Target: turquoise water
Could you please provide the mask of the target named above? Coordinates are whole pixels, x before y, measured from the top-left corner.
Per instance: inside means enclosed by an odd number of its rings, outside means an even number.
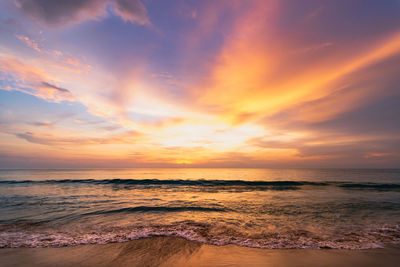
[[[400,243],[400,170],[314,169],[144,169],[42,170],[0,170],[0,247],[28,247],[69,246],[81,244],[100,244],[114,242],[122,242],[155,235],[179,236],[205,243],[218,245],[233,244],[244,246],[266,248],[331,248],[360,249],[381,247]]]

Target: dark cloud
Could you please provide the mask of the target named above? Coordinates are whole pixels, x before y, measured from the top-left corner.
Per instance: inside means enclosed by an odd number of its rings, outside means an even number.
[[[22,139],[24,139],[29,142],[34,143],[48,145],[52,144],[52,142],[44,138],[41,138],[37,136],[30,132],[25,132],[27,133],[19,133],[15,134],[16,136]]]
[[[55,124],[51,122],[47,122],[46,121],[42,122],[34,122],[30,124],[32,125],[42,127],[53,127],[54,125]]]
[[[140,0],[68,0],[60,0],[56,1],[52,0],[17,0],[16,5],[27,15],[31,18],[37,21],[45,24],[49,26],[63,26],[82,22],[86,20],[94,20],[108,15],[107,6],[112,5],[115,7],[115,13],[123,19],[132,23],[138,23],[143,25],[149,23],[147,15],[147,10]]]
[[[117,125],[115,126],[105,126],[101,128],[108,131],[112,131],[122,129],[122,127]]]
[[[32,18],[48,25],[53,25],[57,26],[65,24],[78,23],[87,19],[94,19],[105,13],[105,1],[101,0],[70,0],[64,1],[42,0],[17,0],[17,5],[23,12]]]
[[[55,85],[45,82],[42,81],[41,84],[39,91],[47,91],[47,96],[48,94],[53,95],[57,95],[57,97],[61,97],[63,100],[74,101],[75,99],[74,95],[67,89],[59,87]],[[52,96],[53,98],[55,97],[53,96]]]
[[[126,21],[130,21],[131,23],[148,24],[150,23],[147,15],[147,11],[145,6],[140,1],[136,0],[116,0],[115,3],[115,13],[125,20]]]
[[[63,93],[71,94],[71,92],[69,90],[53,85],[47,82],[42,82],[42,85],[46,86],[44,87],[52,88],[59,91]]]

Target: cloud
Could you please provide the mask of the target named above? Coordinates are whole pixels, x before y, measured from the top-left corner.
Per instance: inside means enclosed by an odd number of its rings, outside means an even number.
[[[318,123],[308,124],[301,126],[305,128],[318,130],[319,131],[334,131],[356,135],[364,134],[373,135],[396,135],[400,136],[400,125],[399,121],[400,115],[400,92],[399,94],[382,99],[358,108],[344,114],[333,119]]]
[[[291,141],[271,140],[270,140],[267,138],[257,137],[259,138],[254,138],[247,140],[246,144],[253,146],[264,148],[293,148],[297,147],[298,143]]]
[[[150,22],[147,15],[147,11],[146,8],[141,1],[137,0],[116,0],[115,3],[115,13],[121,17],[124,21],[128,21],[132,23],[138,23],[142,25],[149,24],[150,24]]]
[[[54,27],[63,26],[80,23],[87,20],[98,20],[108,15],[107,6],[111,5],[115,7],[115,14],[121,17],[124,21],[128,21],[132,23],[137,23],[143,25],[150,24],[147,14],[147,10],[140,0],[72,0],[64,1],[42,0],[17,0],[16,3],[17,7],[24,13],[34,20],[49,26]]]
[[[101,0],[75,0],[63,1],[41,0],[17,0],[16,2],[17,6],[26,14],[32,18],[45,24],[51,26],[58,26],[67,24],[78,23],[88,19],[96,19],[100,16],[105,15],[105,2]]]
[[[38,43],[35,41],[26,36],[20,35],[16,35],[17,38],[25,43],[26,45],[27,46],[37,51],[37,52],[41,52],[41,48],[40,50]]]
[[[50,128],[54,126],[56,124],[49,121],[38,121],[40,122],[37,122],[29,123],[34,126],[44,127],[48,127]]]
[[[11,90],[20,91],[52,102],[69,101],[75,101],[74,95],[68,90],[47,81],[52,79],[42,68],[24,63],[16,59],[10,58],[0,58],[0,75],[4,83],[0,88],[4,90]]]
[[[66,145],[71,146],[90,145],[103,144],[132,144],[138,142],[139,139],[143,137],[143,135],[136,131],[129,131],[124,133],[102,138],[97,137],[97,138],[71,137],[66,137],[56,136],[49,134],[44,135],[32,133],[33,132],[17,133],[14,135],[17,137],[23,139],[31,143],[53,146],[62,146]]]
[[[347,166],[394,166],[400,162],[400,144],[398,136],[374,136],[362,135],[358,136],[352,135],[347,135],[340,133],[331,135],[317,132],[313,132],[305,137],[287,141],[272,140],[267,137],[263,138],[255,138],[248,141],[248,145],[255,146],[259,148],[268,150],[273,149],[288,149],[288,151],[293,151],[293,155],[285,159],[289,164],[298,163],[303,166]]]
[[[199,85],[195,95],[197,101],[204,109],[220,116],[233,124],[253,121],[265,116],[269,116],[294,107],[302,103],[308,102],[308,111],[304,110],[303,114],[313,114],[315,121],[333,117],[374,100],[377,95],[382,95],[379,83],[395,77],[394,71],[396,62],[392,65],[389,73],[381,72],[376,64],[391,60],[400,54],[400,34],[396,28],[374,13],[380,23],[367,34],[360,35],[356,41],[349,34],[348,30],[344,31],[338,26],[325,18],[325,14],[318,17],[318,23],[305,21],[304,16],[319,6],[316,2],[299,7],[295,4],[280,0],[275,9],[269,10],[266,4],[261,1],[247,12],[240,14],[233,25],[232,34],[226,35],[223,45],[210,68],[209,76]],[[353,34],[368,28],[369,13],[363,9],[356,17],[367,24],[361,25],[352,25]],[[320,13],[329,12],[330,18],[343,7],[347,14],[343,21],[352,20],[346,4],[334,3],[335,9],[323,8]],[[388,20],[400,20],[389,10],[384,10],[390,14]],[[374,67],[370,72],[359,73],[370,66]],[[331,27],[330,31],[321,31],[322,26]],[[346,86],[352,90],[336,92]],[[314,104],[325,108],[321,113]],[[328,107],[333,105],[337,107],[328,112]],[[348,8],[356,9],[359,3]],[[362,85],[358,89],[353,82]]]
[[[58,50],[49,49],[45,47],[43,43],[40,43],[32,38],[28,37],[29,36],[15,34],[15,37],[23,42],[26,46],[31,48],[40,54],[40,57],[35,60],[40,61],[46,66],[50,69],[55,68],[65,71],[79,74],[82,73],[87,73],[91,70],[91,66],[88,64],[86,64],[76,57],[72,56],[68,53],[64,53]]]
[[[51,88],[57,90],[62,93],[68,93],[66,94],[70,93],[70,91],[66,89],[50,84],[47,82],[42,82],[42,85],[48,88]]]
[[[384,156],[393,156],[391,160],[400,159],[400,142],[399,138],[390,139],[370,140],[357,140],[350,142],[344,142],[332,144],[310,145],[304,145],[298,149],[299,152],[298,157],[331,157],[336,158],[355,159],[359,159]]]
[[[37,25],[28,25],[29,31],[21,30],[9,34],[13,44],[17,43],[16,37],[32,50],[21,45],[4,47],[19,59],[6,56],[0,59],[0,88],[28,93],[51,102],[78,101],[83,105],[43,105],[44,112],[73,108],[80,120],[59,123],[42,115],[22,123],[15,123],[3,132],[3,145],[28,156],[34,150],[46,158],[51,150],[58,158],[92,159],[99,162],[110,160],[118,167],[117,158],[129,166],[132,154],[141,164],[208,166],[259,166],[331,166],[350,165],[370,166],[371,162],[391,167],[399,159],[398,148],[400,105],[398,81],[400,53],[399,17],[390,0],[382,4],[362,1],[324,2],[311,0],[304,3],[289,1],[200,1],[172,4],[131,0],[83,0],[79,1],[15,0],[22,14],[43,26],[61,27],[105,18],[114,15],[123,21],[147,26],[151,24],[145,4],[163,11],[156,20],[160,35],[154,36],[143,33],[140,40],[129,32],[116,30],[105,36],[101,31],[120,28],[113,19],[89,28],[85,27],[40,33],[36,36]],[[21,110],[19,114],[28,114],[30,107],[7,107]],[[8,98],[18,94],[3,94]]]
[[[397,32],[394,36],[384,41],[379,45],[360,55],[347,58],[340,63],[333,59],[329,64],[322,63],[326,58],[322,59],[320,64],[305,64],[302,69],[292,74],[283,69],[290,70],[294,64],[298,64],[298,62],[289,61],[285,63],[285,59],[275,58],[267,53],[268,48],[255,46],[253,50],[247,48],[253,44],[242,44],[249,42],[243,39],[235,43],[222,53],[220,61],[215,67],[211,77],[212,82],[200,99],[205,104],[219,106],[224,115],[236,122],[244,114],[272,115],[303,102],[309,102],[313,110],[309,114],[320,116],[319,120],[323,120],[320,113],[315,113],[315,104],[328,107],[336,104],[336,108],[327,116],[333,116],[338,113],[345,111],[363,103],[366,99],[371,100],[378,94],[376,88],[381,86],[380,81],[390,75],[394,75],[393,71],[387,73],[376,71],[376,68],[371,71],[370,76],[374,76],[374,80],[367,76],[359,77],[357,72],[382,61],[400,53],[400,36]],[[338,89],[356,81],[363,85],[358,89],[352,84],[352,90],[343,91],[337,94]],[[368,79],[372,80],[373,84],[365,84]],[[391,71],[397,66],[392,64]],[[276,68],[282,68],[281,72]]]

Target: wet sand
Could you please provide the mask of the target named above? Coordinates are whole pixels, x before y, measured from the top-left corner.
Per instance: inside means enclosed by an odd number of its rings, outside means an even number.
[[[220,246],[206,245],[176,237],[151,237],[123,243],[117,243],[101,245],[85,245],[72,247],[52,248],[28,248],[0,249],[0,266],[299,266],[389,266],[399,266],[400,258],[400,248],[391,248],[367,250],[341,250],[317,249],[270,250],[240,247],[234,245]]]

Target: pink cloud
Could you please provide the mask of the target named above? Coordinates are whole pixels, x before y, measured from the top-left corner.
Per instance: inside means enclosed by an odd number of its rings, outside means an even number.
[[[25,43],[25,45],[37,51],[37,52],[41,52],[41,48],[40,50],[38,43],[35,41],[26,36],[20,35],[16,35],[17,38]]]
[[[75,97],[73,95],[68,89],[62,88],[53,82],[49,82],[51,79],[47,73],[41,68],[23,63],[21,61],[11,58],[0,58],[0,74],[2,74],[10,80],[9,86],[1,88],[0,89],[20,91],[52,102],[69,101],[75,101]]]

